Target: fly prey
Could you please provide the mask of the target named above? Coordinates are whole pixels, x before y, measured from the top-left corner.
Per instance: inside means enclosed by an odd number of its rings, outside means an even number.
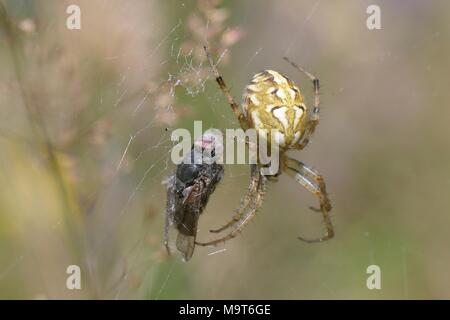
[[[164,236],[164,244],[170,255],[169,240],[169,229],[172,225],[178,232],[176,243],[177,250],[181,253],[184,260],[187,261],[191,258],[194,252],[198,221],[200,215],[205,208],[211,195],[222,178],[224,173],[223,165],[216,163],[218,156],[222,151],[221,139],[211,131],[206,131],[203,135],[194,142],[190,152],[186,155],[181,164],[178,165],[174,173],[162,183],[166,185],[167,191],[167,199],[166,218]]]

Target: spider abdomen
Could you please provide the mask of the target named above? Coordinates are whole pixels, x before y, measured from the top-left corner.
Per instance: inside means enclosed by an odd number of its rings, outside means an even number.
[[[291,148],[298,142],[303,133],[306,114],[306,107],[304,103],[304,99],[299,88],[293,82],[283,75],[273,70],[266,70],[255,75],[244,91],[243,104],[243,110],[249,124],[250,128],[267,130],[274,129],[279,130],[274,136],[281,148]]]

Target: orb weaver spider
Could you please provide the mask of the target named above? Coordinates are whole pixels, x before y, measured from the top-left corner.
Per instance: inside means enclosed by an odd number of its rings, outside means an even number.
[[[286,152],[292,149],[301,150],[306,147],[319,121],[319,79],[295,63],[284,57],[284,59],[300,72],[307,76],[313,83],[315,96],[312,114],[308,114],[303,95],[298,86],[292,81],[280,73],[272,70],[266,70],[253,76],[252,80],[245,90],[243,98],[242,110],[238,106],[213,61],[211,54],[205,45],[204,50],[218,85],[228,101],[243,130],[250,128],[257,129],[275,129],[279,130],[278,140],[280,153],[280,170],[274,177],[261,175],[259,164],[251,164],[251,178],[248,190],[231,221],[219,229],[211,230],[209,232],[218,233],[231,228],[231,232],[226,236],[207,242],[196,242],[197,245],[208,246],[224,242],[237,236],[255,215],[262,204],[267,180],[272,180],[282,172],[286,172],[308,191],[312,193],[319,199],[320,209],[310,207],[313,211],[321,212],[326,229],[326,233],[322,237],[314,239],[306,239],[302,237],[297,238],[308,243],[320,242],[330,239],[334,236],[334,230],[329,215],[331,204],[327,194],[324,180],[320,174],[312,168],[297,160],[287,156]]]

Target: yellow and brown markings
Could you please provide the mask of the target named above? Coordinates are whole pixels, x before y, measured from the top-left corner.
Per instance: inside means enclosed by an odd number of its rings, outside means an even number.
[[[290,80],[283,75],[273,70],[266,70],[255,75],[245,90],[243,101],[243,108],[251,127],[257,129],[277,129],[280,131],[276,138],[281,148],[292,146],[299,140],[303,131],[303,126],[306,113],[306,107],[304,103],[304,99],[298,87]]]

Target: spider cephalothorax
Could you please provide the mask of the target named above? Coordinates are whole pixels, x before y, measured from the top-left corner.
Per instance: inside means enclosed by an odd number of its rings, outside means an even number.
[[[263,131],[274,129],[275,137],[267,139],[268,143],[277,143],[280,151],[280,169],[277,175],[285,172],[318,198],[321,207],[314,210],[322,213],[326,229],[326,234],[320,238],[309,240],[299,237],[299,239],[308,242],[320,242],[334,237],[334,232],[329,215],[331,204],[328,198],[324,181],[321,175],[315,170],[303,163],[286,155],[286,151],[293,149],[303,149],[307,144],[319,121],[319,80],[301,67],[285,58],[293,66],[308,77],[313,82],[315,97],[312,112],[308,112],[303,96],[298,86],[286,77],[278,72],[269,69],[255,75],[245,90],[241,109],[235,101],[224,81],[217,69],[206,46],[205,51],[217,81],[240,124],[241,128],[245,130],[251,128],[256,129],[260,136]],[[261,173],[262,164],[251,164],[251,179],[248,191],[232,220],[222,227],[211,231],[217,233],[231,228],[230,234],[205,243],[195,242],[200,245],[214,245],[235,237],[248,223],[255,216],[258,209],[262,204],[267,182],[267,177]]]

